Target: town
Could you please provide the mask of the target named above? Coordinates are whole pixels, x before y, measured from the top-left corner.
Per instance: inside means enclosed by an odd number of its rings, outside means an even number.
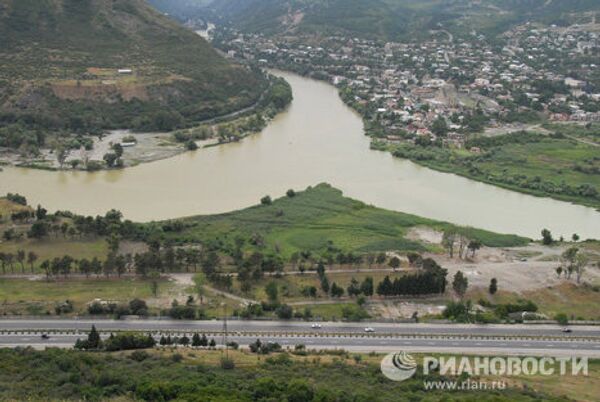
[[[491,135],[530,129],[542,121],[587,123],[600,121],[600,90],[597,86],[597,61],[599,48],[599,33],[593,29],[597,25],[593,24],[566,27],[525,24],[505,33],[499,41],[474,32],[460,39],[445,31],[432,31],[430,40],[423,42],[399,43],[338,36],[315,39],[309,36],[279,37],[275,38],[258,34],[243,34],[231,29],[216,29],[213,45],[226,51],[228,56],[265,67],[286,69],[327,81],[337,86],[344,101],[363,114],[368,134],[388,142],[428,142],[463,148],[469,134],[482,132]],[[470,151],[478,152],[476,147]]]

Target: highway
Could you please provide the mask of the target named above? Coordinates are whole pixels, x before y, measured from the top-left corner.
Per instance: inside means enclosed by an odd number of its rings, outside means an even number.
[[[264,342],[277,342],[285,348],[301,344],[305,345],[307,349],[342,349],[355,352],[378,352],[382,353],[402,350],[412,352],[479,354],[517,355],[564,356],[583,356],[593,358],[600,358],[600,342],[577,341],[517,340],[487,339],[473,340],[469,339],[427,338],[419,338],[368,336],[335,336],[329,337],[297,335],[265,336],[233,335],[228,337],[228,341],[234,341],[244,347],[258,339]],[[50,334],[49,339],[43,340],[39,333],[21,333],[23,334],[0,335],[0,347],[30,346],[40,349],[48,347],[71,348],[78,338],[85,338],[87,334]],[[219,334],[213,337],[218,345],[222,345],[222,338]],[[155,334],[157,340],[161,335]]]
[[[476,325],[357,323],[324,322],[321,329],[312,329],[308,322],[255,321],[228,321],[229,339],[245,346],[257,339],[268,342],[276,342],[285,347],[292,347],[302,343],[309,349],[342,349],[359,352],[388,352],[398,350],[417,352],[434,352],[512,355],[547,355],[551,356],[574,355],[600,359],[600,328],[590,326],[574,327],[572,333],[563,333],[560,327],[553,325]],[[18,320],[0,320],[0,347],[32,346],[36,348],[55,347],[72,347],[76,339],[85,337],[92,324],[106,337],[111,331],[149,331],[158,339],[161,334],[173,334],[201,332],[221,343],[223,323],[219,321],[139,320],[67,319],[28,319]],[[48,332],[50,337],[46,341],[40,337],[43,332]],[[373,328],[374,332],[367,333],[363,330],[367,326]]]
[[[311,322],[293,321],[229,320],[228,325],[229,331],[234,332],[297,333],[362,334],[367,326],[373,328],[376,334],[407,335],[453,335],[496,336],[596,337],[600,338],[600,326],[580,326],[572,327],[572,333],[563,333],[561,327],[556,325],[497,325],[455,324],[373,323],[321,322],[322,329],[316,330],[311,329]],[[100,330],[109,331],[121,331],[125,330],[140,331],[177,331],[220,332],[223,327],[222,321],[193,321],[161,319],[120,320],[98,319],[0,319],[0,331],[17,330],[89,330],[93,324]]]

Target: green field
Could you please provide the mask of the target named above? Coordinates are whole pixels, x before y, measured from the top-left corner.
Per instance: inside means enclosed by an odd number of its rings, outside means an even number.
[[[411,228],[425,226],[441,231],[453,229],[472,239],[477,239],[487,246],[504,247],[528,244],[528,239],[512,235],[503,235],[477,229],[460,227],[407,214],[380,209],[343,196],[340,191],[326,184],[321,184],[289,197],[280,198],[269,205],[261,205],[230,213],[219,215],[191,217],[175,221],[150,224],[145,228],[151,232],[160,224],[165,239],[183,243],[193,242],[233,245],[237,237],[244,240],[247,248],[275,252],[286,258],[299,251],[309,251],[316,254],[323,254],[333,250],[361,253],[395,250],[400,251],[426,251],[433,246],[408,239],[406,235]],[[258,237],[261,241],[259,246],[254,246]]]
[[[123,303],[127,303],[132,299],[137,298],[148,300],[153,298],[150,281],[139,278],[89,279],[72,279],[47,281],[43,280],[9,279],[0,279],[0,314],[44,314],[48,311],[54,314],[54,308],[56,304],[68,300],[73,302],[75,312],[85,312],[88,303],[96,299]],[[158,297],[169,294],[173,286],[172,282],[165,280],[161,280],[158,287],[159,292]]]
[[[596,207],[600,207],[600,155],[598,147],[563,136],[546,136],[539,134],[513,133],[501,137],[468,140],[467,147],[474,146],[481,148],[482,153],[475,153],[462,149],[455,149],[409,145],[392,146],[389,148],[396,156],[409,159],[433,169],[450,172],[506,188],[539,196],[544,196]]]

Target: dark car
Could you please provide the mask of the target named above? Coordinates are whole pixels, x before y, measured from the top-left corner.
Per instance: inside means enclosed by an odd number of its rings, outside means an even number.
[[[41,335],[41,338],[45,340],[45,339],[49,339],[50,338],[49,335],[44,333],[44,334]]]

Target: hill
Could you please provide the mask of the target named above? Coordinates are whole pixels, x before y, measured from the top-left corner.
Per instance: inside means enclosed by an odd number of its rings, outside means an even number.
[[[189,18],[203,18],[223,24],[227,24],[244,31],[272,34],[292,33],[345,34],[389,40],[402,40],[427,35],[429,30],[444,28],[456,34],[468,34],[474,29],[489,35],[496,35],[515,25],[528,21],[562,24],[568,24],[585,12],[600,11],[597,1],[591,0],[558,1],[549,0],[430,0],[426,1],[406,0],[214,0],[206,7],[201,7],[209,0],[174,0],[169,3],[169,10],[176,11],[176,15],[185,15]],[[157,7],[164,7],[165,0],[152,0]]]
[[[45,131],[86,133],[97,133],[104,129],[127,128],[142,130],[169,130],[252,105],[257,101],[269,84],[262,74],[231,63],[221,56],[203,39],[159,13],[142,0],[0,0],[0,145],[14,148],[43,145]]]

